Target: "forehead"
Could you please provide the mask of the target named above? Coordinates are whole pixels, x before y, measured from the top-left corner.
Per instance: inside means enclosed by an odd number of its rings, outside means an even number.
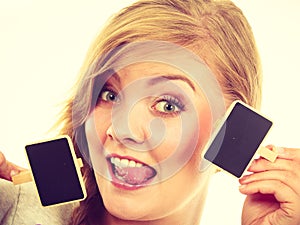
[[[121,84],[134,81],[134,80],[141,79],[149,77],[153,78],[152,80],[152,84],[156,84],[163,81],[181,81],[185,83],[191,87],[196,92],[195,84],[191,78],[185,73],[181,70],[173,66],[169,65],[165,63],[153,62],[144,62],[142,63],[137,63],[129,65],[118,71],[114,74],[114,78]]]
[[[139,63],[135,63],[127,66],[116,72],[120,75],[120,76],[137,74],[141,76],[149,76],[165,74],[179,74],[187,77],[187,75],[179,69],[178,69],[174,66],[169,65],[165,63],[155,62],[141,62]]]

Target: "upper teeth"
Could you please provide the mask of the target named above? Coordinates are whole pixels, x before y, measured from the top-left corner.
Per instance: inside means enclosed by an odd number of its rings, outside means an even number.
[[[136,162],[132,160],[125,159],[121,159],[116,157],[111,157],[111,160],[110,158],[111,163],[115,165],[115,166],[122,167],[141,167],[144,166],[140,163]]]

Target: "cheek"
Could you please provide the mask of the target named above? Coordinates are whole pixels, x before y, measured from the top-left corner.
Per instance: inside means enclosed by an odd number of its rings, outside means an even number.
[[[106,131],[110,124],[110,116],[109,118],[110,113],[105,113],[102,109],[98,108],[94,108],[96,109],[91,113],[89,117],[85,123],[85,129],[87,141],[89,152],[89,154],[91,165],[96,173],[106,178],[107,177],[107,173],[106,158],[105,158],[103,150],[104,150],[103,145],[105,143],[106,137]]]
[[[199,126],[200,130],[199,131],[199,135],[198,140],[199,138],[199,143],[198,150],[199,148],[198,154],[200,154],[201,155],[203,147],[207,142],[211,135],[213,126],[213,121],[211,109],[207,99],[205,96],[202,96],[201,101],[199,102],[197,107],[199,108],[198,116],[199,120]]]
[[[195,103],[194,108],[195,106],[193,115],[187,117],[184,121],[185,125],[183,127],[183,134],[184,134],[183,138],[185,138],[184,154],[190,156],[198,166],[201,161],[201,157],[202,151],[205,145],[210,137],[212,130],[212,116],[210,108],[208,103],[205,98],[201,98]]]
[[[161,140],[162,140],[160,145],[156,147],[152,152],[151,150],[151,155],[156,158],[156,161],[160,162],[166,159],[177,149],[179,145],[182,140],[183,132],[180,119],[176,118],[177,119],[167,120],[169,121],[164,121],[164,128],[160,127],[157,128],[157,132],[158,132],[162,129],[166,130],[165,131],[164,136]],[[156,132],[154,129],[152,132]]]
[[[209,139],[212,132],[212,117],[210,109],[207,104],[207,106],[201,112],[199,118],[199,128],[200,128],[199,133],[199,137],[200,143],[199,141],[200,146],[201,146],[205,145],[208,140]]]
[[[96,107],[93,114],[94,118],[94,122],[96,131],[101,143],[105,143],[104,142],[106,138],[106,133],[111,123],[111,110],[107,109],[103,109],[98,107]]]
[[[151,155],[156,158],[156,161],[161,162],[171,157],[173,160],[173,162],[177,162],[183,164],[190,158],[194,156],[200,159],[201,151],[210,136],[211,130],[211,114],[209,108],[202,106],[202,110],[197,112],[197,116],[186,113],[186,115],[178,118],[164,121],[164,126],[165,130],[164,137],[162,138],[162,142],[158,147],[151,151]],[[158,130],[162,129],[160,126]],[[151,131],[155,133],[155,130]]]

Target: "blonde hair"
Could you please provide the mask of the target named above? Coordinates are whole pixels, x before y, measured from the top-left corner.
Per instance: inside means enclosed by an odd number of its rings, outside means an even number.
[[[231,1],[223,0],[141,0],[115,14],[97,37],[91,46],[80,72],[79,81],[74,90],[74,94],[67,103],[60,121],[64,123],[61,133],[71,135],[79,158],[80,154],[75,138],[76,130],[84,124],[89,108],[91,98],[88,94],[80,93],[81,98],[76,98],[77,94],[83,91],[83,87],[91,89],[92,79],[85,78],[97,72],[105,54],[109,54],[114,49],[123,44],[139,41],[155,40],[166,41],[180,45],[193,51],[208,65],[219,81],[224,95],[228,102],[239,99],[256,108],[260,107],[261,91],[261,72],[260,61],[251,28],[243,14]],[[96,183],[92,168],[86,165],[83,170],[88,196],[74,212],[72,224],[93,224],[105,209]],[[86,79],[85,83],[80,82]]]

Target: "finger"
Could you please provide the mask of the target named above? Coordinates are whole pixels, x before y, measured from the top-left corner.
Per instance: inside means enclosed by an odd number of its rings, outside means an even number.
[[[11,167],[13,170],[22,171],[29,170],[25,168],[17,165],[13,163],[9,162],[11,166]]]
[[[278,156],[276,157],[278,158],[294,160],[300,162],[300,149],[296,148],[289,148],[281,147],[277,147],[273,145],[267,145],[266,148],[270,149],[272,151],[276,152]]]
[[[258,181],[250,183],[249,184],[240,186],[240,191],[242,194],[251,195],[257,194],[259,193],[265,195],[273,195],[278,202],[281,207],[276,211],[277,213],[275,214],[277,218],[276,220],[283,220],[281,219],[287,220],[287,219],[299,222],[300,198],[291,188],[280,182],[275,180],[269,180],[267,181]],[[289,224],[295,224],[293,223],[286,223]]]
[[[1,151],[0,153],[0,178],[9,179],[10,179],[10,170],[9,165],[3,153]]]
[[[300,176],[297,172],[293,171],[265,171],[263,172],[255,173],[248,175],[243,176],[241,179],[239,179],[240,184],[245,185],[254,182],[260,181],[275,180],[279,181],[289,187],[300,197],[300,188],[299,186]]]
[[[26,169],[16,165],[6,160],[6,159],[3,153],[1,151],[0,154],[0,178],[6,179],[7,180],[11,180],[11,177],[17,174],[21,171],[26,170]]]
[[[300,162],[300,149],[292,148],[277,147],[273,145],[267,145],[266,148],[270,149],[272,151],[276,152],[278,154],[277,158],[287,159],[291,160],[295,160]]]
[[[274,196],[278,202],[284,205],[284,207],[289,207],[296,208],[300,209],[300,198],[290,187],[279,181],[275,180],[264,180],[260,181],[257,181],[249,183],[250,184],[241,185],[239,189],[241,193],[248,195],[256,194],[257,193],[274,195]]]
[[[261,158],[253,160],[249,168],[248,169],[249,172],[261,172],[269,170],[277,170],[296,171],[300,171],[300,163],[296,161],[277,158],[275,162],[273,163],[265,159]]]
[[[277,147],[275,148],[278,153],[278,158],[286,159],[295,161],[299,163],[300,163],[300,149],[294,148],[289,148]]]

